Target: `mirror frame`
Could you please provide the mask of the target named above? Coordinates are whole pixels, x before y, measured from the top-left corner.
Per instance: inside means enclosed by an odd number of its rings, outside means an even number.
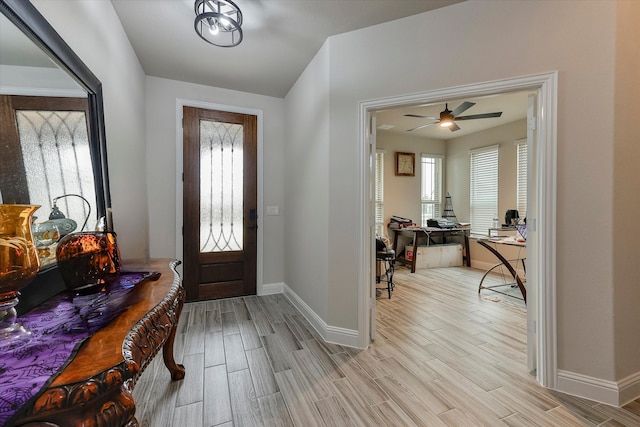
[[[88,121],[90,153],[93,169],[96,198],[97,218],[105,217],[107,231],[113,231],[110,209],[111,205],[107,160],[102,84],[98,79],[34,6],[28,0],[0,0],[0,11],[60,67],[70,75],[87,93],[89,113]],[[64,284],[55,264],[41,269],[36,279],[23,289],[18,311],[23,312],[52,296],[64,289]]]

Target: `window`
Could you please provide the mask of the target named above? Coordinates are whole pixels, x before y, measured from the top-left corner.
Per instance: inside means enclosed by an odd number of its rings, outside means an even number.
[[[442,191],[442,157],[437,155],[423,154],[421,156],[421,226],[427,226],[427,220],[429,219],[441,217]]]
[[[0,95],[0,104],[7,107],[2,110],[1,121],[4,126],[0,130],[0,138],[2,145],[0,152],[0,183],[4,183],[2,189],[2,197],[5,203],[27,203],[41,205],[35,216],[38,222],[45,221],[51,211],[53,199],[65,195],[73,194],[85,199],[87,203],[78,198],[62,198],[57,201],[57,205],[67,218],[72,219],[76,222],[79,230],[92,213],[96,213],[96,200],[93,168],[89,143],[89,130],[87,125],[88,105],[87,98]]]
[[[498,157],[499,145],[487,147],[470,151],[470,210],[471,232],[484,235],[488,234],[488,229],[493,226],[493,218],[498,215]]]
[[[517,205],[516,209],[517,209],[521,218],[526,217],[527,207],[527,146],[526,141],[519,142],[517,144]]]
[[[384,213],[384,151],[376,150],[375,171],[375,188],[374,192],[375,214],[375,231],[378,236],[385,236]]]
[[[92,163],[86,161],[90,156],[86,116],[84,111],[63,111],[17,110],[15,114],[23,161],[28,186],[29,200],[36,200],[44,207],[36,214],[42,222],[51,209],[48,205],[53,198],[69,194],[79,195],[88,202],[88,206],[80,200],[64,199],[57,202],[57,206],[70,218],[74,219],[79,227],[83,225],[82,221],[92,212],[96,213]]]

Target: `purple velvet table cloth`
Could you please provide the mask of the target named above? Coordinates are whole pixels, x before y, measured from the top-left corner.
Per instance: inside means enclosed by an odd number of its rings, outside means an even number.
[[[32,332],[31,340],[25,345],[5,351],[0,357],[0,425],[11,425],[10,421],[18,415],[21,408],[35,400],[40,393],[71,361],[84,340],[111,320],[133,303],[130,292],[137,284],[154,275],[147,272],[128,272],[121,275],[101,291],[93,294],[72,296],[69,292],[62,292],[18,318],[19,322]]]

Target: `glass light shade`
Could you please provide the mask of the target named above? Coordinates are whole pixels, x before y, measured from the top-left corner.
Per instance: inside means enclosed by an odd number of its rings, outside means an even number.
[[[16,322],[17,314],[15,307],[19,301],[19,290],[28,284],[36,276],[40,266],[38,254],[34,241],[31,227],[32,215],[40,206],[0,204],[0,349],[17,347],[26,343],[30,340],[31,333],[21,325]]]
[[[120,270],[120,255],[116,240],[116,233],[104,231],[102,232],[82,232],[68,234],[59,241],[56,251],[57,265],[67,288],[77,293],[88,293],[100,291],[110,281],[118,277]]]
[[[439,122],[441,127],[450,127],[453,125],[454,121],[454,117],[452,113],[448,108],[448,104],[446,104],[445,110],[440,113],[440,118]]]
[[[196,16],[194,24],[195,31],[204,40],[211,44],[222,47],[234,47],[241,43],[243,38],[242,25],[242,13],[238,6],[231,0],[195,0],[194,9]]]

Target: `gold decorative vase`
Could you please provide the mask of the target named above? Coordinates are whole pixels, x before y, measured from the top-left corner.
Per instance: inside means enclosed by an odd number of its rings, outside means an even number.
[[[30,340],[31,333],[20,324],[16,323],[17,314],[15,308],[19,301],[20,290],[30,282],[37,274],[40,266],[38,253],[34,241],[31,227],[32,215],[40,206],[28,205],[22,205],[0,204],[0,350],[19,346],[24,344]]]

